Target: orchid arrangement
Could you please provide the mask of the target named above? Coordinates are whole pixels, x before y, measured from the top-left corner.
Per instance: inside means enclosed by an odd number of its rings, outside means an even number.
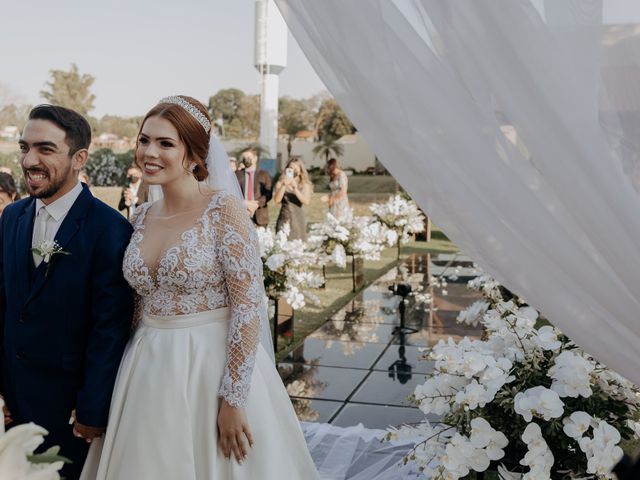
[[[283,229],[277,233],[270,229],[262,227],[257,228],[261,257],[263,261],[263,271],[265,290],[269,298],[273,299],[284,298],[291,307],[296,310],[303,308],[307,302],[318,304],[320,299],[309,290],[322,286],[323,277],[311,271],[309,267],[317,265],[317,257],[302,240],[288,240],[289,226],[285,225]]]
[[[417,462],[427,478],[452,480],[465,477],[471,472],[497,471],[501,479],[611,479],[611,470],[623,455],[620,443],[622,439],[638,438],[640,426],[635,420],[640,403],[639,391],[631,383],[595,360],[542,318],[537,311],[488,276],[484,275],[469,282],[469,287],[482,293],[484,297],[459,315],[460,322],[483,325],[485,333],[481,340],[441,341],[426,353],[426,358],[435,361],[435,370],[425,383],[416,387],[413,400],[426,415],[441,417],[440,421],[389,429],[389,440],[411,438],[416,444],[405,460]]]
[[[34,455],[35,449],[42,444],[47,431],[43,428],[32,423],[28,423],[15,426],[7,432],[4,428],[4,424],[0,424],[0,478],[4,480],[60,480],[59,471],[63,466],[65,459],[58,455],[58,447],[53,447],[43,454]],[[0,398],[0,410],[4,405],[4,401]]]
[[[346,268],[347,256],[369,260],[379,260],[385,241],[395,240],[394,232],[387,229],[370,217],[354,217],[352,210],[350,213],[339,219],[327,212],[325,222],[313,224],[310,229],[309,242],[315,250],[319,252],[319,261],[325,265],[332,263],[340,268]]]
[[[410,235],[424,231],[424,223],[425,217],[415,202],[400,195],[390,196],[387,202],[380,204],[375,203],[369,206],[375,220],[392,232],[386,236],[388,246],[392,246],[396,245],[400,248],[401,243],[409,241]]]

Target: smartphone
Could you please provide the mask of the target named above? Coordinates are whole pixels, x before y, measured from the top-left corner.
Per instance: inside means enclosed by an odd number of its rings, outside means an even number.
[[[286,168],[285,171],[285,176],[290,179],[293,179],[294,175],[293,169],[289,168]]]

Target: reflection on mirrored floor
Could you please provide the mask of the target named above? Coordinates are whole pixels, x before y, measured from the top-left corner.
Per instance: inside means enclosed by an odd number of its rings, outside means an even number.
[[[434,361],[424,360],[424,353],[421,347],[396,345],[389,345],[382,356],[378,360],[373,367],[374,370],[383,371],[410,369],[411,372],[425,374],[432,372],[434,367]]]
[[[293,364],[281,363],[278,368],[287,388],[289,395],[304,398],[315,398],[329,400],[345,401],[370,372],[365,370],[338,368],[314,365]]]
[[[348,321],[340,321],[332,320],[327,322],[312,334],[308,337],[325,340],[336,340],[346,342],[359,342],[388,344],[394,338],[394,326],[386,324],[376,324]]]
[[[292,352],[284,361],[290,362],[359,369],[370,369],[386,348],[385,344],[352,341],[328,340],[324,340],[316,338],[307,338],[302,345]]]
[[[390,426],[397,426],[406,423],[416,423],[424,420],[425,416],[420,410],[413,408],[407,408],[382,405],[364,404],[348,403],[340,412],[331,423],[343,427],[353,426],[361,423],[368,428],[377,429],[384,429]]]
[[[432,258],[426,255],[410,257],[400,267],[392,269],[366,288],[311,335],[278,366],[299,418],[304,421],[330,422],[340,426],[349,426],[362,423],[369,428],[379,428],[424,420],[424,415],[407,400],[417,385],[423,383],[433,368],[433,362],[424,360],[422,350],[450,336],[459,342],[463,337],[478,338],[483,334],[481,328],[459,325],[456,321],[459,312],[480,298],[478,293],[466,289],[466,282],[476,274],[470,260],[464,256],[446,255]],[[409,284],[414,292],[431,297],[431,303],[419,303],[412,294],[407,296],[403,316],[401,316],[401,297],[390,291],[390,287],[399,283]],[[434,278],[443,273],[451,278]]]
[[[372,371],[360,387],[359,387],[351,398],[352,402],[369,402],[374,398],[376,403],[397,406],[411,406],[409,398],[413,393],[417,385],[422,384],[426,381],[427,376],[423,374],[417,374],[404,367],[404,369],[393,369],[387,372],[377,371]]]
[[[326,423],[343,407],[343,402],[335,401],[291,397],[294,408],[300,421],[307,422],[313,422]]]

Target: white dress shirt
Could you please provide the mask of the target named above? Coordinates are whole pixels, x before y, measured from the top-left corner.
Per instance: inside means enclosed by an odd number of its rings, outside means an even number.
[[[61,197],[50,204],[46,206],[40,199],[36,199],[35,213],[34,218],[34,227],[32,239],[32,247],[39,245],[42,241],[54,240],[57,233],[62,223],[66,217],[69,211],[79,196],[83,189],[82,185],[79,181],[71,190]],[[43,258],[33,252],[34,264],[38,267]],[[44,208],[44,212],[40,211]]]

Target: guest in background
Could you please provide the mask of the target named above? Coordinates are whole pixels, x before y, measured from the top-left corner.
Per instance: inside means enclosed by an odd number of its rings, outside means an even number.
[[[329,179],[330,194],[321,198],[322,201],[328,202],[329,212],[335,217],[340,220],[348,216],[350,211],[348,197],[347,193],[348,189],[348,181],[346,173],[340,168],[336,159],[332,157],[327,163],[326,169]]]
[[[121,211],[126,210],[127,219],[130,218],[137,206],[147,201],[148,199],[148,187],[142,183],[142,171],[137,166],[133,165],[128,168],[127,177],[128,186],[123,188],[118,208]]]
[[[272,178],[266,170],[257,170],[258,160],[256,153],[252,150],[247,150],[242,153],[241,162],[245,167],[235,172],[245,200],[245,205],[255,225],[267,227],[269,220],[267,204],[272,197]]]
[[[5,207],[10,204],[20,199],[20,197],[17,191],[16,184],[12,176],[5,172],[0,172],[0,215],[1,215]]]
[[[237,161],[235,157],[229,157],[230,167],[233,172],[236,172],[238,169]]]
[[[11,168],[6,166],[0,166],[0,173],[5,173],[13,177],[13,172]]]
[[[306,218],[303,207],[310,203],[313,187],[311,181],[303,163],[300,159],[296,158],[289,160],[283,173],[275,186],[274,193],[274,202],[282,205],[276,224],[276,231],[280,231],[287,222],[290,226],[289,240],[299,239],[306,240]]]

